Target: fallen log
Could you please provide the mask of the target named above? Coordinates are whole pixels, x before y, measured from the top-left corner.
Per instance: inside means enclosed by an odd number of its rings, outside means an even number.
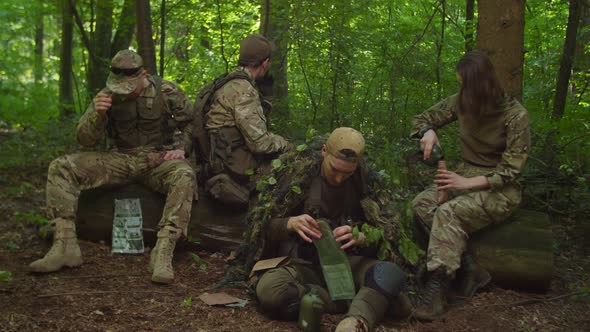
[[[478,263],[490,272],[493,282],[504,287],[531,290],[544,290],[548,288],[554,272],[553,253],[553,240],[548,216],[543,213],[525,210],[517,210],[509,220],[496,226],[491,227],[473,235],[470,240],[470,247]],[[81,238],[93,241],[104,241],[110,243],[114,208],[114,199],[137,198],[141,200],[144,230],[144,240],[147,246],[152,246],[155,242],[158,222],[161,216],[164,203],[164,195],[153,192],[138,184],[116,188],[96,189],[83,192],[79,200],[78,219],[78,233]],[[201,246],[209,250],[227,252],[237,247],[245,229],[245,212],[232,210],[209,198],[205,193],[200,193],[198,202],[194,202],[189,230],[190,237],[200,239]]]
[[[165,199],[164,195],[154,192],[139,184],[133,184],[116,188],[103,188],[90,190],[82,192],[79,201],[77,220],[77,231],[80,238],[98,242],[99,241],[111,242],[112,226],[114,211],[114,199],[136,198],[140,199],[142,209],[144,242],[146,246],[153,246],[156,240],[157,226],[161,217]],[[231,209],[223,206],[218,202],[209,198],[204,193],[200,193],[199,200],[193,202],[192,213],[189,229],[190,238],[200,241],[202,247],[215,251],[228,251],[234,248],[239,244],[244,228],[245,212]]]
[[[476,261],[492,275],[493,282],[504,287],[531,290],[547,290],[554,274],[553,239],[550,221],[547,214],[534,211],[519,209],[505,222],[484,230],[473,235],[470,242],[470,248],[474,254]]]

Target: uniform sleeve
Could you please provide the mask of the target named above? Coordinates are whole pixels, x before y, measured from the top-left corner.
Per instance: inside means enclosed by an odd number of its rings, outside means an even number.
[[[193,129],[192,122],[194,118],[192,105],[187,99],[183,91],[172,82],[163,81],[162,86],[162,93],[172,117],[176,123],[176,129],[173,136],[173,144],[175,149],[184,150],[186,155],[190,153],[192,146],[192,137]]]
[[[105,135],[108,119],[107,114],[99,115],[94,109],[94,104],[92,101],[80,119],[77,125],[76,137],[79,144],[88,147],[95,146],[101,142]]]
[[[255,88],[245,80],[235,80],[229,84],[238,81],[246,82],[247,84],[237,82],[239,84],[232,84],[230,88],[235,90],[230,92],[235,95],[233,108],[236,125],[242,134],[249,149],[256,154],[267,154],[286,151],[289,143],[282,137],[268,131],[266,118],[264,116],[258,93]]]
[[[267,239],[270,241],[282,241],[290,239],[290,234],[287,228],[287,224],[289,217],[284,218],[274,218],[270,220],[268,228]]]
[[[518,102],[514,101],[517,110],[516,114],[507,117],[506,122],[506,148],[502,155],[502,159],[494,171],[486,176],[491,189],[494,190],[501,188],[505,184],[514,180],[521,175],[528,157],[530,142],[530,137],[529,116],[527,111]]]
[[[444,99],[438,103],[434,105],[424,112],[416,115],[412,121],[412,127],[411,138],[421,138],[424,133],[430,129],[436,130],[456,120],[457,118],[456,112],[457,108],[457,94]]]

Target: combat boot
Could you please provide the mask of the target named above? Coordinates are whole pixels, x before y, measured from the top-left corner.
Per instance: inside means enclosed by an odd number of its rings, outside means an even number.
[[[173,226],[164,226],[158,233],[157,238],[158,236],[157,242],[151,253],[150,260],[150,265],[149,267],[152,271],[152,275],[151,279],[153,282],[160,283],[169,284],[174,281],[174,273],[172,265],[173,253],[175,248],[176,242],[181,236],[181,231]]]
[[[479,265],[471,254],[464,254],[460,271],[458,271],[457,279],[457,296],[468,299],[472,297],[478,290],[486,286],[491,281],[491,277],[490,273]]]
[[[415,309],[412,316],[419,320],[430,321],[434,320],[444,313],[446,302],[446,294],[450,285],[450,277],[443,268],[437,268],[431,275],[423,291],[423,299],[419,305]]]
[[[35,261],[29,265],[32,272],[52,272],[60,270],[63,266],[72,267],[80,266],[83,262],[80,248],[77,242],[76,230],[74,221],[59,218],[52,221],[54,224],[55,229],[52,246],[45,256],[41,259]]]
[[[350,316],[345,318],[336,326],[335,332],[368,332],[369,330],[367,325],[363,319],[358,318]]]

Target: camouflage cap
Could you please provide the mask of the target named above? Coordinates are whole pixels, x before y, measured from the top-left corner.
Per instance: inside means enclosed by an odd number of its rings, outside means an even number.
[[[334,130],[330,135],[326,143],[326,149],[329,154],[339,159],[354,162],[358,162],[364,153],[365,145],[365,140],[360,132],[352,128],[345,127],[341,127]]]
[[[140,82],[141,75],[138,75],[141,71],[143,64],[141,56],[130,50],[120,50],[113,58],[111,64],[111,71],[107,79],[106,85],[109,90],[116,94],[126,95],[134,91]]]
[[[251,34],[242,40],[240,44],[240,53],[238,62],[240,65],[251,66],[258,66],[261,62],[267,58],[270,58],[272,51],[272,45],[270,41],[262,35],[258,34]]]

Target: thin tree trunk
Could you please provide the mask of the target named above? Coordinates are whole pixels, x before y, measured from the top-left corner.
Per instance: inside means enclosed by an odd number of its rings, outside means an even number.
[[[137,0],[136,5],[137,27],[137,38],[139,53],[143,60],[144,66],[149,73],[155,75],[157,71],[156,65],[155,46],[153,38],[151,12],[150,4],[149,0]]]
[[[60,52],[60,63],[59,98],[61,113],[62,116],[69,117],[74,113],[72,82],[72,71],[73,57],[72,53],[73,45],[73,15],[68,0],[61,0],[59,1],[62,19],[61,43]]]
[[[568,86],[575,52],[577,33],[580,21],[581,11],[581,5],[579,0],[569,0],[569,13],[564,44],[557,81],[552,116],[551,116],[553,120],[558,120],[562,118],[565,110],[565,106],[568,92]]]
[[[524,60],[524,18],[525,0],[478,0],[477,46],[489,55],[501,82],[507,92],[515,98],[522,99],[523,81],[522,77]]]
[[[34,63],[34,78],[35,84],[39,84],[43,79],[43,60],[44,38],[44,21],[43,23],[44,16],[43,9],[43,5],[40,1],[40,6],[41,8],[38,13],[35,24],[35,40]]]
[[[441,99],[441,79],[440,75],[441,69],[441,56],[442,50],[444,43],[445,30],[446,14],[446,0],[441,0],[441,26],[440,39],[437,44],[436,72],[437,92],[437,100]]]
[[[216,0],[216,5],[218,22],[219,26],[220,34],[220,52],[223,60],[225,64],[225,72],[229,72],[229,62],[225,54],[224,47],[225,39],[224,39],[223,18],[221,14],[221,4],[219,0]]]
[[[466,10],[465,33],[465,51],[466,53],[474,49],[473,48],[475,43],[473,34],[474,30],[474,24],[473,22],[474,18],[475,0],[466,0]]]
[[[288,60],[289,30],[290,0],[263,0],[261,10],[261,22],[260,33],[265,36],[275,45],[275,49],[271,59],[269,74],[273,77],[272,97],[273,109],[273,117],[278,118],[280,122],[281,120],[289,119],[287,66]]]
[[[111,47],[111,57],[113,57],[117,52],[121,50],[128,49],[132,41],[136,23],[136,5],[135,0],[125,0],[121,14],[119,18],[117,28]]]
[[[94,55],[90,57],[88,77],[88,92],[92,97],[99,92],[104,86],[109,73],[111,54],[111,42],[113,23],[113,0],[101,0],[96,2],[96,27],[91,41],[92,45],[92,54]]]
[[[159,76],[164,78],[165,53],[166,26],[166,0],[161,0],[161,5],[160,12],[161,16],[160,27],[160,65]]]

